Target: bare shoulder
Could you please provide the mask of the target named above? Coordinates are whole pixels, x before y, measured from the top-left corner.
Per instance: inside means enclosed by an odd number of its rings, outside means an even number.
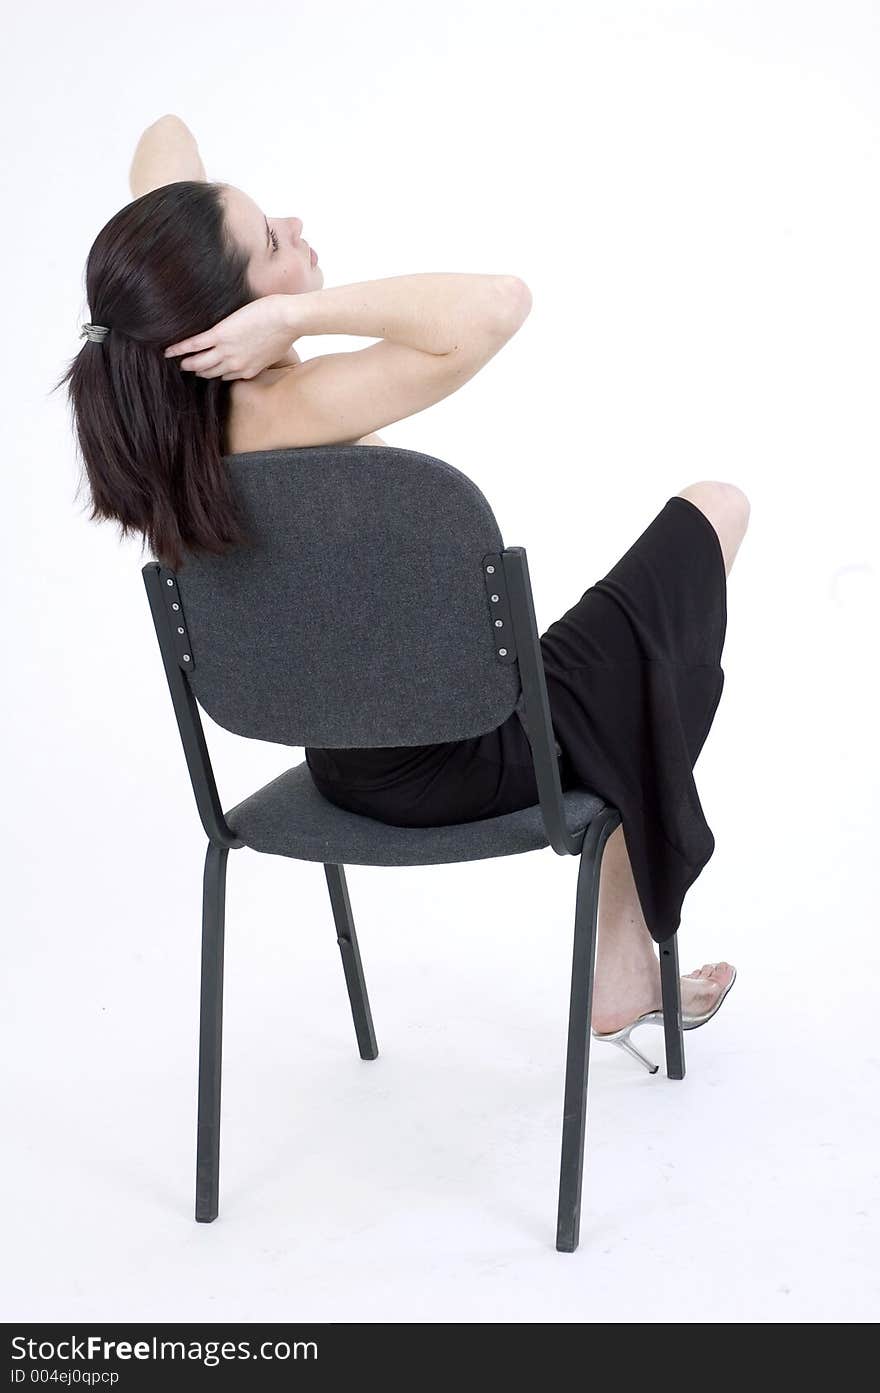
[[[244,453],[261,450],[279,448],[277,426],[272,409],[272,400],[267,389],[285,376],[295,371],[301,361],[291,349],[287,357],[289,361],[282,360],[252,379],[241,379],[230,382],[230,404],[227,431],[227,453]],[[343,444],[386,446],[388,442],[375,432],[357,439],[337,442]],[[296,430],[288,424],[285,432],[286,448],[301,448],[304,443],[296,439]]]
[[[233,381],[227,432],[232,452],[240,452],[361,442],[385,445],[377,431],[425,410],[460,390],[498,353],[508,337],[498,328],[466,338],[447,353],[436,354],[386,339],[359,350],[318,355],[304,362],[287,360],[274,363],[253,379]]]

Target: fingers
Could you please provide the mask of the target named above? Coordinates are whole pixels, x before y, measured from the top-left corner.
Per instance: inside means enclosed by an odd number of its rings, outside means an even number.
[[[196,335],[169,345],[164,351],[164,357],[180,356],[180,354],[210,349],[213,344],[212,338],[207,335]]]
[[[222,353],[215,348],[204,352],[182,358],[179,363],[180,368],[184,370],[194,372],[198,375],[205,377],[219,376],[228,365]]]
[[[203,378],[222,378],[222,380],[236,380],[240,377],[254,375],[245,373],[240,368],[233,370],[228,354],[215,345],[208,343],[208,335],[184,340],[169,346],[164,351],[163,356],[170,359],[183,354],[187,355],[179,359],[179,367]]]
[[[219,377],[229,366],[224,356],[218,353],[207,355],[203,354],[195,358],[181,360],[180,367],[186,370],[193,371],[197,375],[204,378]]]
[[[214,341],[207,334],[197,336],[180,341],[167,347],[162,355],[167,358],[180,357],[181,353],[189,356],[180,358],[179,366],[185,370],[194,372],[198,375],[218,375],[208,370],[216,368],[221,362],[222,354]]]

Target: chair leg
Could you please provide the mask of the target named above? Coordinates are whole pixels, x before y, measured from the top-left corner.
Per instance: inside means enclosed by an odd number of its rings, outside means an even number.
[[[339,945],[360,1056],[363,1060],[372,1060],[378,1056],[378,1050],[343,865],[334,863],[323,863],[334,916]]]
[[[563,1252],[575,1252],[579,1239],[585,1136],[592,1000],[596,945],[601,861],[605,843],[620,822],[620,815],[614,809],[605,809],[589,826],[581,852],[576,901],[564,1105],[556,1248]]]
[[[669,1079],[682,1080],[685,1076],[685,1068],[677,933],[661,944],[659,949],[667,1074]]]
[[[196,1222],[212,1222],[218,1215],[223,981],[226,872],[228,849],[209,842],[204,866],[202,936],[196,1186]]]

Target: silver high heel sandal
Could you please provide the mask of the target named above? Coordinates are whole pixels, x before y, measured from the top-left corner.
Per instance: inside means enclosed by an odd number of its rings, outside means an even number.
[[[616,1045],[644,1065],[652,1075],[657,1073],[660,1066],[651,1061],[632,1043],[630,1036],[634,1029],[645,1024],[663,1025],[664,1018],[662,1010],[645,1013],[630,1024],[615,1032],[601,1034],[591,1030],[592,1039]],[[705,1024],[717,1013],[737,978],[735,967],[730,982],[722,990],[710,1010],[701,1015],[682,1015],[682,1030],[691,1030]]]

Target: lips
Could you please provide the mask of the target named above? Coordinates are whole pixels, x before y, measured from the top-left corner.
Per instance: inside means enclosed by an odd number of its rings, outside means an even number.
[[[317,265],[318,259],[316,252],[315,253],[314,248],[310,247],[309,252],[311,265],[313,269]]]

